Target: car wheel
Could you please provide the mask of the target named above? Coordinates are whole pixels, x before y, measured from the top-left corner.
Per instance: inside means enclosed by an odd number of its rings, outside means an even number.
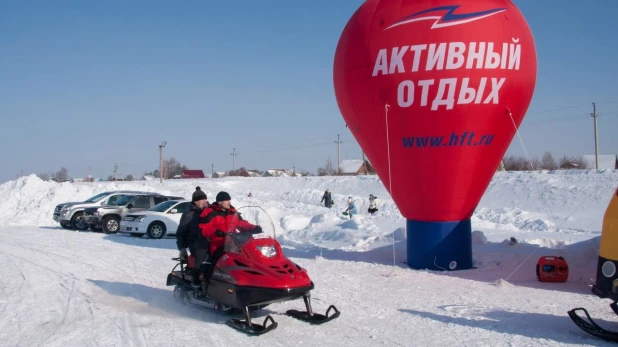
[[[83,231],[88,230],[89,226],[85,221],[83,216],[83,212],[76,212],[73,216],[70,223],[72,229],[77,230]]]
[[[69,221],[69,223],[64,222],[60,222],[60,226],[64,229],[71,229],[71,225]]]
[[[107,216],[103,218],[102,223],[103,231],[106,233],[117,233],[119,230],[120,219],[118,217],[114,216]]]
[[[166,228],[164,224],[160,222],[157,221],[150,224],[147,230],[147,234],[149,238],[155,239],[159,239],[163,237],[164,236],[166,232]]]

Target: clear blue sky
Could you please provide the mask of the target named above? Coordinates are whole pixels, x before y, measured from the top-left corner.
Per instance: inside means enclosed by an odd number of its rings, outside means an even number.
[[[232,148],[237,148],[236,166],[261,169],[276,167],[303,169],[313,172],[329,158],[336,162],[336,134],[342,134],[341,158],[359,158],[361,153],[337,109],[332,82],[332,64],[337,41],[346,22],[362,1],[249,1],[11,1],[0,2],[0,144],[2,148],[0,182],[12,179],[23,169],[25,173],[54,172],[64,165],[73,177],[84,177],[90,165],[95,176],[104,178],[111,174],[116,161],[122,174],[140,175],[158,168],[158,144],[166,139],[165,158],[172,156],[189,167],[210,173],[213,161],[217,172],[232,169]],[[598,101],[600,144],[601,154],[618,154],[618,20],[618,0],[560,1],[519,0],[515,2],[526,17],[535,37],[539,68],[536,92],[520,132],[531,155],[550,151],[556,156],[594,153],[593,130],[591,102]],[[508,153],[523,154],[521,146],[515,138]],[[542,111],[567,108],[553,113]]]

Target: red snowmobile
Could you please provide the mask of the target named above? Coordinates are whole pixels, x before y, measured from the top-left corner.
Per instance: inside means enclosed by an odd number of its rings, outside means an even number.
[[[287,310],[287,315],[312,324],[322,324],[338,317],[340,313],[334,305],[329,306],[325,315],[313,313],[310,298],[310,291],[314,288],[314,284],[309,277],[306,270],[284,256],[281,246],[274,236],[274,226],[272,236],[266,232],[259,234],[237,230],[226,234],[223,253],[216,263],[205,294],[201,292],[201,286],[192,283],[194,257],[190,256],[188,260],[173,258],[178,263],[167,277],[167,286],[174,286],[174,297],[183,304],[189,303],[219,311],[244,314],[244,319],[229,319],[226,323],[237,330],[254,335],[263,334],[276,328],[277,324],[270,315],[266,316],[262,325],[251,322],[251,312],[273,303],[303,298],[307,311]],[[328,314],[332,310],[334,314]]]

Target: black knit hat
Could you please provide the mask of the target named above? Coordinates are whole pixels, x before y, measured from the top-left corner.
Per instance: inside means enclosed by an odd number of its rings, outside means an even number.
[[[201,200],[207,200],[207,195],[203,192],[199,186],[198,186],[192,196],[192,202],[198,201]]]
[[[216,201],[217,203],[219,202],[231,200],[231,196],[226,192],[224,191],[222,191],[218,193],[216,197]]]

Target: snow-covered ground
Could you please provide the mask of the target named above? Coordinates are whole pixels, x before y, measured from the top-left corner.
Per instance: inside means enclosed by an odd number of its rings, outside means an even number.
[[[246,346],[508,346],[610,345],[582,331],[571,322],[566,311],[585,306],[601,326],[618,331],[618,319],[608,306],[609,302],[590,294],[590,285],[594,280],[603,215],[618,182],[618,171],[497,172],[473,216],[475,266],[473,270],[446,272],[412,270],[405,265],[405,222],[377,176],[340,177],[240,178],[136,182],[64,183],[42,182],[35,175],[0,184],[0,346]],[[315,310],[323,312],[332,303],[342,312],[340,318],[320,326],[309,325],[282,314],[289,308],[303,308],[302,300],[270,305],[257,313],[258,318],[271,314],[280,327],[261,337],[248,337],[223,324],[229,317],[198,308],[179,306],[173,299],[171,287],[164,286],[167,274],[175,264],[171,258],[177,255],[174,239],[150,240],[125,236],[63,230],[51,218],[56,203],[85,200],[99,192],[118,189],[144,190],[189,197],[199,184],[212,200],[221,189],[230,192],[234,206],[261,206],[274,221],[276,233],[287,255],[307,269],[317,288],[311,293]],[[542,283],[536,280],[535,265],[541,255],[561,255],[570,265],[570,277],[566,283]],[[349,195],[353,197],[361,214],[350,220],[341,215]],[[320,205],[321,196],[327,188],[332,191],[336,206],[331,211]],[[370,192],[378,197],[380,211],[371,217],[366,212]],[[513,236],[520,242],[511,247],[507,240]]]

